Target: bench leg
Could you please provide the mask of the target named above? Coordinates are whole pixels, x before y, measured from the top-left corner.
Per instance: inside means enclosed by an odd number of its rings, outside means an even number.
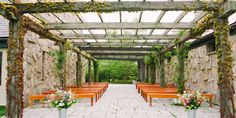
[[[212,104],[212,98],[210,98],[210,107],[214,106]]]
[[[150,104],[150,108],[152,105],[152,99],[153,98],[149,97],[150,101],[149,100]]]
[[[44,109],[44,101],[42,100],[41,99],[41,103]]]
[[[97,102],[98,98],[97,100],[97,95],[95,95],[95,102]]]
[[[31,109],[33,105],[32,100],[29,100],[30,107]]]
[[[91,106],[93,106],[93,97],[91,97]]]

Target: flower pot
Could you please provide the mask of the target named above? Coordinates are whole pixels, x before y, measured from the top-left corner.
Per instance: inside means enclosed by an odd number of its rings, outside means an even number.
[[[67,118],[67,109],[62,109],[60,110],[59,111],[59,118]]]
[[[196,118],[196,109],[191,109],[193,110],[188,110],[188,118]]]

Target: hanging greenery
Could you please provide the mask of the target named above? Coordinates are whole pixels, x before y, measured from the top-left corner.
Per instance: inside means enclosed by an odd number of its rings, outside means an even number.
[[[66,85],[65,80],[65,68],[64,70],[66,62],[66,61],[68,57],[67,52],[67,50],[71,50],[72,49],[72,45],[70,41],[66,41],[63,45],[59,45],[59,50],[54,50],[48,53],[50,54],[50,55],[54,57],[54,67],[56,72],[56,76],[61,82],[61,86],[64,87],[66,86],[65,83]]]
[[[150,67],[149,70],[150,68],[149,72],[150,70],[150,81],[153,85],[156,81],[156,76],[155,78],[156,74],[156,63],[155,62],[156,58],[156,54],[152,52],[153,53],[148,54],[150,55],[145,56],[144,62]]]

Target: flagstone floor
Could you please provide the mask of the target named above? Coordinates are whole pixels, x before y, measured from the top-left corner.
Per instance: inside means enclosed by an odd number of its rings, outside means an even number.
[[[69,108],[67,113],[69,118],[187,118],[187,112],[185,112],[183,107],[171,105],[172,100],[168,99],[155,99],[153,103],[153,107],[150,107],[144,100],[137,92],[134,85],[126,84],[110,84],[108,89],[99,101],[95,103],[93,107],[90,106],[89,100],[81,100],[76,104]],[[58,111],[54,108],[35,108],[31,109],[27,107],[24,111],[24,118],[58,118]],[[215,106],[212,108],[207,107],[201,108],[197,110],[197,118],[219,118],[220,116],[219,111],[219,107]]]

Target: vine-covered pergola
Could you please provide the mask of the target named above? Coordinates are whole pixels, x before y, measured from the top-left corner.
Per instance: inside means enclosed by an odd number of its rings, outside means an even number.
[[[199,36],[208,29],[214,28],[215,41],[217,49],[218,67],[218,82],[220,97],[221,118],[234,118],[235,112],[233,96],[234,92],[232,67],[233,63],[232,53],[230,45],[229,36],[228,17],[236,11],[236,1],[220,1],[214,2],[192,1],[140,1],[126,2],[120,1],[98,2],[94,1],[84,2],[78,2],[70,0],[60,0],[53,2],[38,0],[14,0],[0,3],[0,14],[10,21],[9,26],[8,53],[7,60],[8,58],[7,99],[7,118],[21,118],[23,113],[24,104],[23,103],[23,74],[24,76],[23,66],[24,36],[27,30],[34,32],[45,38],[64,44],[67,40],[71,40],[74,44],[73,50],[79,55],[84,55],[89,61],[89,73],[91,72],[91,61],[94,61],[94,68],[97,68],[96,59],[134,60],[139,62],[138,64],[142,71],[144,67],[144,56],[150,53],[152,46],[161,45],[165,47],[157,52],[160,58],[168,51],[177,48],[178,70],[177,78],[180,80],[177,85],[181,90],[184,78],[184,61],[183,54],[184,42],[193,39],[198,40]],[[142,22],[142,16],[147,11],[158,11],[158,14],[154,22]],[[122,12],[139,12],[140,14],[137,20],[127,22],[122,19]],[[87,21],[81,18],[81,14],[86,12],[95,12],[99,19],[99,22],[93,22]],[[161,21],[169,11],[181,11],[172,22],[163,22]],[[105,21],[103,13],[110,13],[115,11],[119,18],[118,21],[113,22]],[[180,22],[192,11],[198,11],[198,14],[189,22]],[[78,56],[79,60],[76,69],[80,69],[82,57]],[[66,13],[69,19],[62,19],[60,13]],[[103,31],[96,34],[92,32],[98,29]],[[109,33],[109,29],[119,30],[115,32]],[[77,30],[86,30],[88,33],[82,33]],[[146,33],[141,32],[149,29],[150,32]],[[164,61],[160,61],[160,65],[164,65]],[[131,30],[134,32],[126,33],[127,30]],[[81,76],[79,70],[76,75]],[[48,18],[55,19],[57,21],[52,21]],[[174,33],[176,30],[183,33]],[[89,83],[91,79],[91,73],[89,76]],[[79,80],[77,85],[81,84]],[[162,31],[162,33],[154,33]]]

